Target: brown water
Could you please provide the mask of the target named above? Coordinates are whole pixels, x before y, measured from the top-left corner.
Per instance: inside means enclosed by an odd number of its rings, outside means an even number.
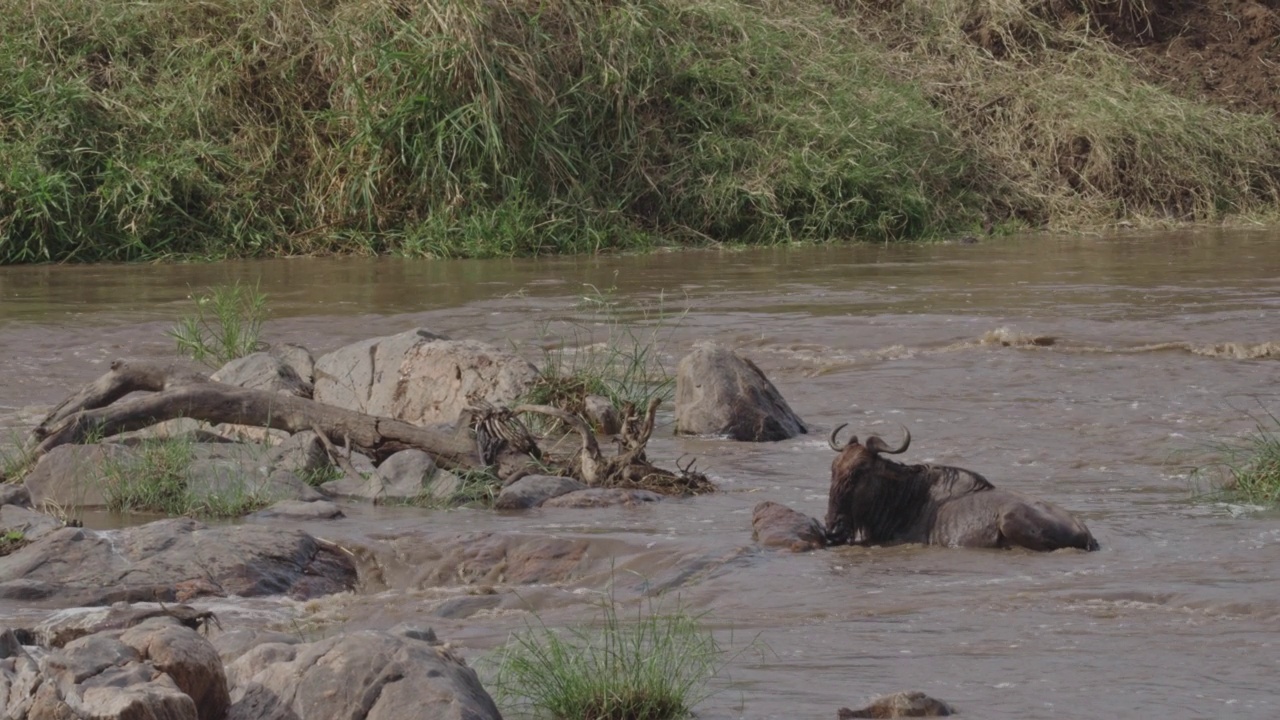
[[[522,514],[353,508],[349,518],[310,529],[354,544],[439,531],[501,530],[590,539],[596,561],[590,573],[562,586],[520,588],[521,597],[553,625],[583,619],[612,571],[621,597],[668,587],[712,622],[736,653],[698,713],[704,718],[827,718],[878,693],[915,688],[952,702],[973,718],[1280,718],[1280,515],[1192,499],[1186,467],[1206,457],[1205,444],[1250,430],[1253,416],[1280,411],[1276,396],[1280,331],[1280,236],[1275,232],[1203,231],[1104,238],[1019,238],[966,246],[792,248],[579,259],[460,262],[341,259],[178,266],[0,268],[0,430],[24,428],[72,388],[97,376],[115,356],[169,358],[163,332],[187,307],[190,288],[237,279],[259,280],[273,307],[268,340],[302,343],[320,354],[357,339],[418,327],[515,346],[535,360],[555,339],[606,333],[601,298],[641,331],[659,333],[670,366],[697,340],[717,339],[758,362],[815,432],[792,441],[758,446],[663,436],[651,454],[665,464],[687,452],[722,486],[723,494],[632,509],[534,511]],[[959,464],[982,472],[1000,486],[1040,495],[1081,514],[1103,545],[1099,553],[1030,553],[919,548],[850,548],[800,555],[759,552],[750,543],[750,508],[768,498],[821,517],[831,459],[824,434],[840,422],[896,440],[900,422],[915,436],[908,460]],[[290,608],[318,619],[381,628],[406,619],[430,625],[477,661],[529,617],[515,610],[486,611],[461,621],[431,613],[463,587],[421,579],[407,562],[387,573],[386,590]],[[1048,348],[1026,342],[1038,335],[1057,339]]]

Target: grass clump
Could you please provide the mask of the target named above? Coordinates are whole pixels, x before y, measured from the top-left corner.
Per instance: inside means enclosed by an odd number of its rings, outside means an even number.
[[[723,667],[725,652],[698,618],[680,609],[667,613],[650,601],[638,607],[634,617],[621,617],[617,602],[611,596],[602,604],[599,624],[559,631],[541,625],[513,635],[501,653],[495,686],[498,702],[505,709],[527,717],[584,720],[665,720],[691,716],[692,708],[709,694],[705,684]]]
[[[215,368],[264,348],[260,340],[261,330],[267,312],[265,295],[255,286],[236,284],[212,287],[206,294],[195,297],[195,314],[182,317],[179,323],[167,333],[176,343],[178,353]]]
[[[554,406],[571,413],[585,416],[585,397],[592,395],[604,397],[618,410],[631,406],[643,410],[654,397],[665,403],[674,394],[674,380],[663,362],[661,347],[679,325],[684,313],[671,314],[661,299],[656,306],[622,307],[616,297],[616,288],[601,289],[589,285],[579,304],[586,313],[584,320],[570,322],[565,332],[555,331],[549,325],[542,334],[550,347],[544,350],[537,381],[522,402]]]
[[[1214,449],[1219,458],[1214,466],[1198,470],[1198,474],[1216,476],[1217,497],[1237,502],[1268,507],[1280,506],[1280,419],[1268,413],[1266,419],[1258,421],[1253,432],[1234,442],[1217,444]]]
[[[23,530],[19,529],[10,529],[0,533],[0,557],[3,557],[19,550],[30,542]]]
[[[168,516],[237,517],[266,506],[273,501],[261,488],[252,486],[247,478],[230,476],[206,479],[205,487],[196,488],[192,480],[192,467],[195,460],[194,442],[183,438],[145,440],[133,448],[134,452],[110,457],[103,463],[106,503],[109,510],[124,513],[158,513]]]

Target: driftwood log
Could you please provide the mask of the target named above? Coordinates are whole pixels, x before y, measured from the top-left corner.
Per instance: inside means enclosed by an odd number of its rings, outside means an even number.
[[[482,405],[473,409],[455,431],[426,428],[395,419],[371,415],[294,396],[224,384],[177,366],[116,361],[109,371],[62,402],[32,431],[31,456],[36,459],[61,445],[116,435],[178,418],[270,428],[289,432],[316,431],[338,461],[337,445],[380,461],[401,450],[415,448],[430,454],[439,466],[451,470],[488,470],[507,483],[533,472],[571,476],[589,485],[603,487],[642,487],[669,494],[705,493],[714,489],[708,479],[690,466],[674,472],[653,466],[645,456],[645,447],[651,435],[657,407],[656,399],[641,415],[629,407],[616,454],[606,456],[585,420],[551,406],[524,405],[511,409]],[[522,414],[537,414],[561,420],[581,437],[582,447],[573,455],[557,459],[542,451],[517,417]]]

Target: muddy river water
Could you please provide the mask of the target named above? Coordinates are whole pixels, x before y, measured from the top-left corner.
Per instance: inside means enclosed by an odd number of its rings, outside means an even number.
[[[547,624],[565,625],[594,616],[591,603],[611,577],[622,600],[661,588],[704,616],[733,654],[698,711],[701,718],[828,718],[877,694],[913,688],[946,700],[972,718],[1275,718],[1280,710],[1280,515],[1193,497],[1189,467],[1208,458],[1208,443],[1239,436],[1280,402],[1280,232],[1207,230],[1108,237],[994,239],[977,245],[859,246],[667,253],[627,257],[449,262],[357,259],[290,260],[209,265],[0,268],[0,433],[11,437],[117,357],[170,358],[164,332],[188,307],[191,290],[234,280],[258,281],[271,302],[268,341],[301,343],[320,355],[352,341],[418,327],[515,347],[534,361],[559,343],[587,342],[623,328],[656,339],[669,369],[698,340],[725,342],[760,365],[814,432],[794,440],[760,446],[662,435],[650,452],[662,465],[691,454],[724,492],[637,508],[498,512],[352,508],[347,518],[307,529],[352,544],[428,530],[526,532],[590,539],[597,569],[557,586],[519,589]],[[894,442],[905,424],[915,437],[907,461],[957,464],[982,472],[998,485],[1044,497],[1082,515],[1103,547],[1098,553],[957,550],[919,547],[845,548],[800,555],[761,552],[751,544],[750,509],[768,498],[820,517],[824,512],[830,460],[825,433],[845,421],[856,434],[881,433]],[[386,627],[405,620],[431,625],[475,663],[531,617],[517,610],[492,610],[460,618],[438,608],[466,589],[399,569],[366,594],[315,601],[292,611],[332,627]],[[29,611],[0,604],[0,618]]]

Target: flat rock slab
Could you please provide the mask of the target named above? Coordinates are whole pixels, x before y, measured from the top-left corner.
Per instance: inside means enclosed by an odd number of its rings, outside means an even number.
[[[550,508],[594,508],[614,506],[633,506],[661,501],[663,496],[648,490],[620,488],[587,488],[563,494],[545,501],[540,506]]]
[[[734,440],[756,442],[784,440],[807,432],[805,424],[792,410],[777,389],[754,363],[719,345],[711,343],[697,347],[680,361],[677,370],[675,397],[677,434],[722,435]]]
[[[170,519],[121,530],[101,531],[67,527],[48,534],[0,560],[0,597],[31,600],[44,600],[64,606],[106,604],[121,600],[170,600],[204,594],[251,596],[286,594],[300,599],[353,589],[358,575],[349,554],[300,530],[277,530],[265,525],[249,525],[209,527],[191,519]]]
[[[800,552],[823,548],[827,545],[824,529],[819,520],[772,501],[765,501],[758,504],[753,511],[752,525],[754,538],[762,547]]]
[[[330,501],[323,500],[307,502],[296,500],[286,500],[274,504],[247,517],[252,518],[284,518],[300,520],[324,520],[344,517],[344,513],[338,505]]]

